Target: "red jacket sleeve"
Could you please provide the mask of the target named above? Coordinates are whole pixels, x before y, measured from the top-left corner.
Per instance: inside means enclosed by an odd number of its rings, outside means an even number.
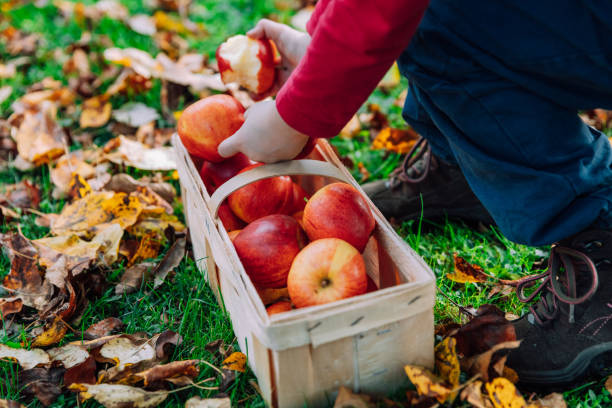
[[[293,128],[311,137],[333,137],[339,132],[370,94],[395,60],[408,45],[428,4],[428,0],[322,0],[327,4],[319,4],[315,10],[315,20],[309,30],[314,27],[312,40],[304,57],[278,94],[276,104],[281,117]]]
[[[331,0],[319,0],[316,5],[314,10],[306,26],[307,32],[312,36],[313,36],[319,21],[321,15]]]

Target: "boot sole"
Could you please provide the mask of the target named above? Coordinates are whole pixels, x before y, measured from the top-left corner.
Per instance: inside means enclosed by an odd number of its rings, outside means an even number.
[[[612,342],[606,342],[588,348],[579,353],[570,364],[563,368],[554,370],[530,371],[524,371],[518,372],[519,378],[519,382],[523,387],[528,389],[533,388],[539,390],[545,388],[551,390],[557,390],[563,388],[567,388],[568,385],[576,385],[589,377],[603,377],[610,374],[612,370]]]

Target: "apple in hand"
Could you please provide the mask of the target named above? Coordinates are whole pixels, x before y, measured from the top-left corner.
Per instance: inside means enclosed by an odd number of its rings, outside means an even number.
[[[291,266],[288,277],[287,285],[291,301],[297,308],[324,304],[365,293],[367,289],[367,277],[364,260],[360,253],[351,245],[345,241],[335,238],[327,238],[313,241],[298,253]]]
[[[310,240],[314,241],[323,238],[338,238],[346,241],[355,247],[359,252],[363,251],[375,226],[375,221],[371,211],[366,201],[354,187],[345,183],[332,183],[318,190],[308,201],[304,209],[303,226]]]
[[[281,288],[287,286],[287,276],[294,258],[305,244],[306,238],[298,223],[290,216],[278,214],[274,214],[259,219],[249,224],[235,237],[233,242],[237,253],[247,273],[255,286],[262,288]]]
[[[276,78],[275,59],[275,54],[274,47],[269,39],[253,39],[243,35],[236,35],[228,39],[217,48],[216,57],[221,78],[225,84],[235,82],[255,94],[263,94],[270,90],[274,84]]]
[[[220,143],[235,133],[244,123],[244,108],[239,101],[228,95],[220,94],[207,97],[196,102],[185,109],[178,122],[177,130],[183,144],[190,154],[212,162],[220,162],[225,159],[219,155],[217,150]]]
[[[228,198],[228,203],[234,214],[244,221],[248,223],[252,222],[264,216],[275,214],[292,214],[291,208],[293,205],[293,182],[289,176],[278,176],[257,181],[241,188],[231,194]],[[259,163],[245,168],[241,172],[249,170],[263,164]]]
[[[281,300],[272,304],[266,308],[268,315],[271,315],[284,312],[289,311],[292,309],[291,301]]]

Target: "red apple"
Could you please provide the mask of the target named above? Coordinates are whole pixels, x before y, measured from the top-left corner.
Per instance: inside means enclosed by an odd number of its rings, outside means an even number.
[[[302,228],[303,230],[303,210],[301,211],[299,211],[293,214],[292,215],[292,216],[298,223]]]
[[[249,159],[242,153],[239,153],[218,163],[207,161],[205,161],[201,168],[200,174],[205,183],[209,183],[214,190],[236,175],[243,169],[255,163]]]
[[[291,213],[293,214],[300,211],[303,211],[307,201],[308,195],[304,189],[301,186],[294,182],[293,187],[293,193]]]
[[[234,245],[247,273],[255,285],[261,288],[281,288],[287,286],[287,276],[293,260],[296,255],[304,245],[306,238],[298,223],[291,216],[276,214],[261,218],[247,225],[233,241]]]
[[[262,217],[273,214],[292,214],[291,210],[293,203],[293,182],[289,176],[278,176],[257,181],[241,188],[233,193],[228,198],[228,203],[234,214],[244,221],[250,223]],[[246,168],[241,171],[241,173],[263,164],[259,163]]]
[[[271,315],[288,311],[292,310],[292,306],[290,301],[282,300],[280,301],[276,301],[278,302],[272,304],[266,308],[268,315]]]
[[[227,203],[223,202],[220,206],[218,212],[218,216],[221,220],[227,232],[228,231],[239,230],[245,227],[246,224],[234,214]]]
[[[332,183],[318,190],[308,201],[304,209],[303,224],[305,230],[311,241],[323,238],[337,238],[345,240],[356,248],[359,252],[363,251],[375,226],[375,221],[371,211],[365,200],[355,188],[345,183]]]
[[[178,122],[178,134],[189,153],[196,156],[212,162],[220,162],[224,160],[218,153],[217,149],[221,142],[236,132],[242,125],[244,121],[244,109],[240,102],[228,95],[219,94],[207,97],[191,105],[184,110]]]
[[[225,84],[235,82],[255,94],[262,94],[270,90],[274,84],[276,77],[274,46],[269,39],[253,39],[243,35],[237,35],[230,38],[219,46],[216,52],[216,57],[221,78]]]
[[[378,288],[376,284],[372,278],[368,275],[367,278],[367,286],[366,293],[369,293],[378,290]]]
[[[292,263],[287,282],[290,299],[297,308],[323,304],[358,295],[365,293],[367,289],[367,277],[364,260],[360,253],[351,245],[345,241],[335,238],[325,238],[312,242],[299,252]]]

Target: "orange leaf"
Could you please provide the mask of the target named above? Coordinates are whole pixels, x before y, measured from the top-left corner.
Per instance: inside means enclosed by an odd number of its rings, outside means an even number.
[[[384,149],[398,153],[405,154],[409,152],[419,138],[418,134],[413,129],[398,129],[387,127],[380,131],[372,143],[372,149]]]
[[[246,355],[240,352],[234,352],[228,357],[224,360],[222,364],[222,368],[241,372],[245,372],[246,362],[247,360]]]
[[[489,276],[485,273],[481,267],[477,265],[468,263],[465,259],[454,254],[453,256],[454,260],[455,269],[453,273],[446,274],[447,278],[455,282],[462,283],[470,282],[471,283],[478,283],[485,282]]]
[[[35,338],[31,346],[34,347],[46,347],[58,343],[63,339],[66,334],[68,328],[66,324],[60,317],[56,317],[49,328]]]

